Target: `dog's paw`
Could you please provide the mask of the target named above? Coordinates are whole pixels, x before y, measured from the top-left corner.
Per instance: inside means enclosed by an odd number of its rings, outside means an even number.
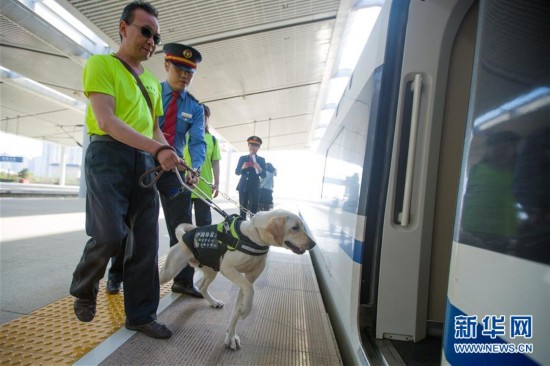
[[[241,349],[241,345],[239,336],[236,333],[234,336],[230,336],[229,332],[228,334],[227,332],[225,342],[226,347],[232,350],[234,350]]]
[[[221,301],[217,299],[213,299],[210,303],[210,304],[213,308],[220,309],[224,307],[224,303]]]

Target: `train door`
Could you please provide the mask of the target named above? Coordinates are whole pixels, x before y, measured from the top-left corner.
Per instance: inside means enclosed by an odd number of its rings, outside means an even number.
[[[376,307],[373,327],[376,339],[386,339],[418,342],[426,337],[429,325],[433,325],[432,331],[440,333],[444,315],[445,296],[454,218],[454,202],[456,194],[469,93],[477,16],[473,1],[442,1],[438,2],[410,1],[401,70],[395,130],[387,188],[380,233]]]
[[[319,240],[313,254],[321,287],[326,289],[324,296],[344,360],[356,364],[388,360],[384,348],[394,354],[393,343],[413,344],[425,338],[429,323],[441,327],[444,318],[445,298],[455,205],[470,85],[477,15],[474,0],[406,1],[386,1],[343,97],[320,145],[325,161],[321,200],[300,210]],[[345,194],[352,185],[360,191],[357,197]],[[432,351],[436,360],[441,353],[440,343]]]

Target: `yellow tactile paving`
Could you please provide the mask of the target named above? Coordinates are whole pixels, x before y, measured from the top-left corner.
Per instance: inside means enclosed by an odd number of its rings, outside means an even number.
[[[98,296],[96,317],[89,323],[80,322],[74,315],[73,306],[74,298],[70,296],[62,299],[6,324],[0,325],[0,365],[7,365],[70,365],[92,350],[124,325],[125,317],[122,292],[116,295],[110,295],[105,292],[105,285],[103,280],[100,285],[101,290]],[[170,284],[161,286],[161,298],[170,292]]]

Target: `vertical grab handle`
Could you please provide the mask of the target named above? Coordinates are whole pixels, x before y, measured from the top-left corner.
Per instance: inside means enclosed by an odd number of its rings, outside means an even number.
[[[413,99],[411,117],[411,123],[409,139],[407,160],[404,190],[403,197],[403,206],[400,218],[400,226],[406,226],[410,223],[410,218],[411,199],[412,191],[412,182],[414,170],[414,159],[416,147],[419,118],[420,101],[422,84],[422,75],[417,73],[411,86],[413,94]]]

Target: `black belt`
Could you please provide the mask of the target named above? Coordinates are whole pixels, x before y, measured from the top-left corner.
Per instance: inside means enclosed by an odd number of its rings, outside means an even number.
[[[117,140],[108,135],[97,135],[93,134],[91,135],[90,136],[90,140],[91,142],[96,141],[101,141],[114,142],[118,142]]]

